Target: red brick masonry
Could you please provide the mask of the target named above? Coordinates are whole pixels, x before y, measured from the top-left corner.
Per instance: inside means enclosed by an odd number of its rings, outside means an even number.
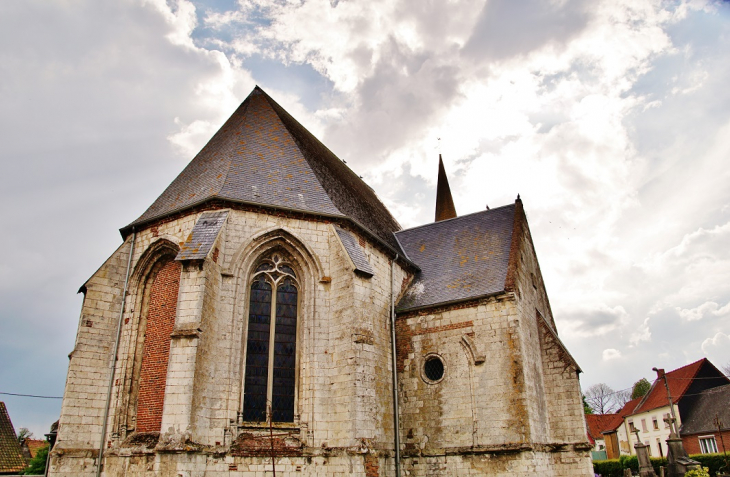
[[[140,384],[137,411],[137,432],[160,432],[170,347],[170,336],[173,330],[175,320],[181,269],[180,263],[171,260],[161,268],[154,280],[151,289],[140,377]]]

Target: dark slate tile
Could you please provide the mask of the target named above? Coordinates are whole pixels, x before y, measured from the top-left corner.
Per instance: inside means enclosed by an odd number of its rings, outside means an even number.
[[[470,299],[503,291],[508,268],[515,210],[513,204],[502,207],[429,224],[398,232],[394,234],[409,259],[418,265],[421,269],[397,306],[399,312],[454,301]]]
[[[212,248],[225,222],[228,215],[228,210],[203,212],[198,219],[193,229],[183,245],[175,259],[180,260],[205,259]]]
[[[357,271],[370,277],[374,276],[374,272],[366,256],[364,251],[358,242],[358,239],[350,233],[338,227],[334,227],[340,240],[355,266]]]

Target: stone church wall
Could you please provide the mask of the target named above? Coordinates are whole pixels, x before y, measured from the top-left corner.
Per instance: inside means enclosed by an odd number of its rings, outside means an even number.
[[[299,461],[292,468],[318,469],[309,475],[319,475],[327,462],[354,468],[386,468],[388,459],[371,455],[392,453],[393,428],[390,377],[390,257],[354,231],[375,273],[371,278],[356,274],[330,223],[234,209],[206,261],[184,262],[180,280],[177,315],[171,342],[161,430],[161,437],[136,435],[136,378],[139,374],[149,293],[146,283],[160,254],[175,252],[189,235],[197,216],[182,217],[138,232],[132,263],[133,272],[124,316],[107,435],[107,476],[116,472],[145,472],[149,466],[171,465],[169,456],[155,452],[197,452],[179,460],[195,468],[228,468],[231,461],[211,459],[210,454],[225,453],[239,432],[235,425],[240,406],[247,282],[253,255],[265,249],[268,237],[308,257],[302,265],[302,301],[297,348],[299,353],[298,424],[293,435],[300,444],[299,455],[326,453],[322,464]],[[131,236],[88,282],[76,348],[72,354],[58,448],[50,469],[54,475],[82,475],[94,472],[109,373],[108,368],[120,306]],[[261,457],[235,457],[242,466],[263,465]],[[395,281],[398,290],[408,277],[397,265]],[[363,455],[371,456],[366,467]]]

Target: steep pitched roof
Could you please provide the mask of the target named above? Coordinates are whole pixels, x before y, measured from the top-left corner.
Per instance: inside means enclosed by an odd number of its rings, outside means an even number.
[[[717,416],[723,424],[722,429],[726,430],[730,428],[730,384],[709,389],[700,393],[684,417],[680,432],[683,435],[717,431],[717,426],[714,421]]]
[[[212,200],[217,200],[265,206],[327,216],[348,218],[390,246],[397,249],[397,244],[392,233],[402,229],[370,187],[306,129],[257,86],[207,144],[149,208],[137,220],[121,230],[124,235],[132,228]]]
[[[396,237],[407,257],[422,268],[397,306],[399,312],[494,294],[504,291],[509,266],[510,254],[516,208],[513,204],[497,208],[437,222],[397,232]]]
[[[603,439],[603,432],[609,429],[618,414],[585,414],[588,436],[593,443],[598,439]]]
[[[620,427],[623,422],[625,417],[632,414],[634,410],[639,404],[642,399],[641,397],[629,401],[616,413],[611,415],[613,416],[610,422],[606,423],[605,429],[601,433],[609,433],[615,431]]]
[[[672,403],[676,404],[681,398],[690,386],[694,377],[695,377],[707,360],[704,358],[700,360],[666,373],[667,381],[672,399]],[[635,410],[633,414],[641,413],[665,406],[668,406],[668,400],[663,379],[656,379],[651,388],[640,404]]]
[[[8,413],[4,402],[0,402],[0,473],[8,473],[17,472],[25,469],[26,465],[20,445],[17,440],[16,434]]]

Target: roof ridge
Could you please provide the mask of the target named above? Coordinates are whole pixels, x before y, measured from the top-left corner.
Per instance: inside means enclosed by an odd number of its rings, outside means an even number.
[[[394,234],[398,234],[406,232],[425,227],[432,226],[438,224],[440,225],[448,222],[472,216],[479,214],[493,212],[505,208],[509,207],[514,206],[514,203],[510,204],[507,204],[499,207],[482,210],[447,219],[442,220],[437,222],[431,222],[423,224],[409,228],[404,229],[394,232]]]
[[[228,180],[228,177],[231,171],[232,159],[229,157],[227,157],[227,168],[223,179],[220,183],[218,190],[212,197],[222,198],[222,192]],[[249,95],[243,102],[239,107],[242,108],[241,117],[242,115],[244,118],[250,104],[250,99],[251,95]],[[260,90],[257,84],[253,91]]]
[[[360,181],[363,184],[370,188],[371,191],[375,192],[357,173],[348,166],[346,162],[340,159],[333,151],[311,132],[300,122],[289,113],[262,89],[257,86],[256,87],[260,91],[282,121],[287,130],[287,132],[295,141],[296,139],[287,126],[281,117],[279,109],[290,119],[307,131],[316,141],[338,160],[353,177],[353,179]]]

